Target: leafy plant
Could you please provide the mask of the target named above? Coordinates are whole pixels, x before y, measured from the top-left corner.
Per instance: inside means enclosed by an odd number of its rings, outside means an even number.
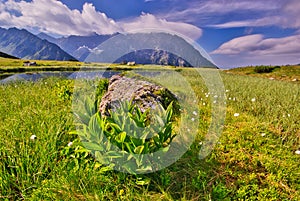
[[[110,112],[110,117],[103,116],[98,112],[92,115],[91,114],[94,109],[94,105],[91,100],[87,99],[84,103],[84,112],[77,112],[76,114],[80,121],[79,128],[75,133],[81,137],[82,143],[87,149],[91,150],[97,159],[103,163],[113,163],[120,166],[130,172],[136,171],[141,172],[147,171],[154,167],[145,164],[144,155],[153,153],[161,150],[166,152],[175,136],[171,119],[173,114],[172,103],[165,110],[160,104],[155,111],[151,114],[149,109],[143,113],[140,108],[131,102],[127,101],[120,103],[120,107]],[[121,165],[118,160],[118,159],[126,157],[126,161]]]

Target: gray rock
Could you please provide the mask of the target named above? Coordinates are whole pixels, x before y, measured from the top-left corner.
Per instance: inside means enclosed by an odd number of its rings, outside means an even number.
[[[177,101],[176,96],[167,89],[163,87],[153,83],[133,77],[133,78],[120,75],[115,75],[110,78],[109,83],[108,90],[104,96],[102,97],[99,109],[102,115],[109,116],[109,110],[114,110],[114,108],[118,108],[120,104],[120,101],[132,101],[140,108],[142,112],[149,108],[154,109],[160,103],[165,109],[172,101],[175,102]]]

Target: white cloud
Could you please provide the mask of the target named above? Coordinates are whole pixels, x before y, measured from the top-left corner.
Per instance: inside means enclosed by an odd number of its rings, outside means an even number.
[[[296,35],[287,37],[279,38],[269,38],[265,39],[262,34],[257,34],[253,35],[250,35],[236,38],[229,41],[221,45],[218,49],[214,50],[211,54],[239,55],[247,55],[251,56],[255,55],[259,56],[268,55],[272,56],[281,55],[295,55],[299,56],[300,48],[300,35]]]
[[[30,2],[9,0],[5,2],[0,1],[0,26],[5,27],[13,27],[24,28],[34,31],[38,30],[43,32],[64,35],[88,35],[92,33],[105,34],[110,34],[118,32],[123,32],[135,30],[153,29],[177,32],[193,39],[199,38],[203,31],[199,28],[189,24],[178,22],[171,22],[163,19],[159,19],[153,15],[144,13],[139,17],[126,22],[123,21],[117,22],[110,18],[104,13],[99,12],[91,3],[85,3],[81,11],[75,9],[73,10],[70,9],[60,1],[56,0],[34,0]]]
[[[275,17],[265,17],[260,19],[254,20],[236,21],[227,22],[222,24],[210,25],[207,27],[224,28],[228,28],[245,27],[259,27],[271,25],[279,24],[282,19],[280,18],[282,17],[277,17],[273,16]]]
[[[232,15],[228,16],[229,13],[241,13],[239,14],[254,12],[258,12],[265,13],[277,9],[281,4],[281,0],[267,0],[263,1],[247,0],[234,1],[230,0],[226,1],[222,0],[211,0],[207,1],[191,0],[184,4],[180,2],[176,4],[180,6],[176,6],[168,12],[163,13],[159,15],[167,19],[174,20],[182,20],[186,22],[191,22],[199,24],[204,24],[205,21],[207,24],[225,20],[224,15],[226,15],[226,18],[230,18],[235,17]],[[249,19],[250,18],[254,16],[249,15]]]
[[[232,21],[214,25],[211,25],[211,27],[222,28],[243,27],[251,27],[271,26],[273,25],[285,28],[300,28],[300,1],[298,0],[286,0],[288,1],[283,1],[276,6],[271,9],[272,10],[271,15],[269,12],[269,14],[258,19],[253,19],[236,21]],[[268,8],[270,7],[266,6],[264,7]]]
[[[129,22],[123,22],[122,25],[123,29],[128,32],[136,31],[159,30],[157,31],[163,30],[163,31],[179,33],[192,39],[196,39],[200,37],[202,34],[202,30],[199,28],[195,26],[186,23],[176,22],[172,22],[162,19],[160,19],[151,14],[147,14],[143,13],[141,16]]]
[[[223,44],[216,50],[211,53],[214,54],[239,54],[243,52],[247,52],[251,49],[255,49],[256,45],[263,40],[263,36],[259,34],[254,34],[256,35],[250,35],[237,38],[231,40]]]
[[[54,0],[34,0],[31,2],[22,1],[16,2],[12,0],[8,0],[6,3],[0,2],[0,9],[4,7],[1,12],[0,17],[0,26],[14,26],[20,28],[36,28],[42,31],[47,32],[65,35],[86,35],[95,32],[101,34],[107,34],[116,32],[122,30],[113,20],[109,18],[103,13],[98,12],[92,4],[86,3],[84,4],[82,12],[75,10],[71,10],[65,5],[62,2]],[[20,15],[13,15],[16,11]]]

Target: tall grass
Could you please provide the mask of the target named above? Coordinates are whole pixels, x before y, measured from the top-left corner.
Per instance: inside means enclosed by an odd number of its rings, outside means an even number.
[[[131,175],[114,171],[95,160],[88,151],[82,149],[77,136],[68,134],[74,129],[73,118],[71,108],[72,100],[69,95],[73,88],[73,82],[55,78],[50,78],[36,82],[22,82],[0,85],[0,199],[7,200],[155,200],[300,200],[300,177],[299,156],[294,152],[300,148],[300,102],[299,98],[300,85],[295,83],[221,73],[226,91],[227,115],[223,133],[217,145],[209,156],[202,160],[197,157],[211,120],[210,109],[214,103],[209,99],[212,95],[201,80],[201,76],[192,70],[181,70],[180,74],[188,81],[195,92],[198,100],[200,117],[199,130],[195,141],[181,159],[169,167],[159,172],[143,175]],[[162,80],[158,77],[163,82],[173,83],[176,92],[176,81],[169,76]],[[38,137],[33,140],[29,139],[33,135]],[[66,90],[68,95],[64,96]]]

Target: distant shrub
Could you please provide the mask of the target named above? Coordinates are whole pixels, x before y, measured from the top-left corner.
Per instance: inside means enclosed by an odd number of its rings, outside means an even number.
[[[254,72],[259,73],[269,73],[273,71],[274,69],[279,68],[281,67],[279,66],[274,66],[276,67],[272,66],[257,66],[254,68]]]

